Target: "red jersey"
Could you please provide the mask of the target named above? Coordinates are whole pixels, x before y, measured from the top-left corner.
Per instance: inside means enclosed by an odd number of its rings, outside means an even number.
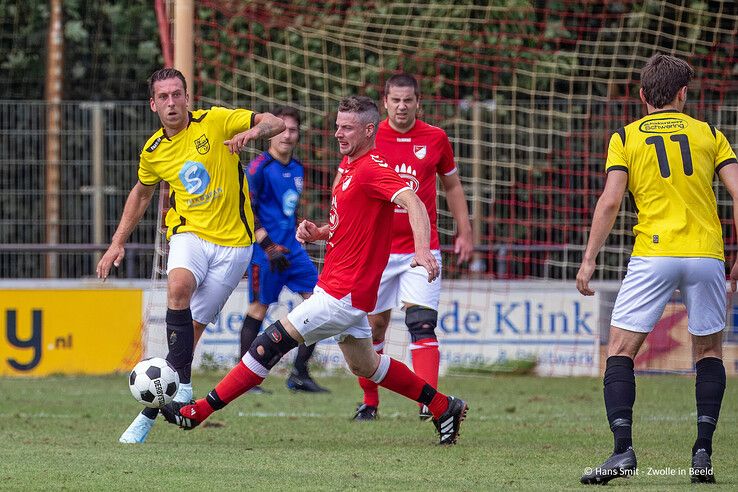
[[[391,201],[402,191],[408,189],[407,183],[394,170],[376,150],[372,150],[350,163],[346,160],[341,166],[343,171],[333,194],[329,220],[329,234],[324,265],[317,284],[334,298],[341,299],[350,294],[353,307],[369,312],[375,308],[380,280],[389,258],[392,236],[388,233],[392,226],[395,204]]]
[[[445,132],[441,129],[418,120],[408,132],[402,133],[395,131],[386,119],[380,123],[376,138],[376,147],[423,202],[427,210],[431,226],[430,245],[431,250],[441,249],[437,228],[436,187],[436,175],[450,175],[457,171],[451,145]],[[391,253],[411,253],[415,251],[413,235],[406,210],[396,205],[393,224]],[[343,170],[346,160],[345,158],[338,170]]]

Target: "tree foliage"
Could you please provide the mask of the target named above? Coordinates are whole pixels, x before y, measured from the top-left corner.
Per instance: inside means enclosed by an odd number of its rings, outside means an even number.
[[[162,59],[155,14],[150,1],[138,0],[121,2],[113,0],[63,0],[64,41],[63,64],[63,98],[67,100],[125,100],[146,98],[145,80],[152,71],[161,66]],[[46,55],[46,39],[50,17],[48,1],[34,0],[0,0],[0,67],[4,75],[0,80],[0,89],[6,99],[42,99],[44,94]]]

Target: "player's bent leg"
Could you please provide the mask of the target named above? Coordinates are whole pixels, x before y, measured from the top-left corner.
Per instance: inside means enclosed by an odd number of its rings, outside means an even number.
[[[468,406],[463,400],[442,394],[416,375],[406,366],[402,363],[385,355],[378,356],[371,348],[368,339],[358,339],[351,337],[346,337],[339,345],[350,368],[355,375],[367,377],[379,385],[413,400],[426,405],[432,412],[435,424],[440,436],[440,445],[456,444],[460,431],[460,427],[468,410]]]
[[[439,345],[435,332],[438,316],[438,311],[423,306],[406,304],[406,311],[405,322],[411,338],[410,350],[413,367],[415,373],[434,387],[438,387],[438,379],[440,359]],[[419,415],[421,420],[430,420],[432,415],[425,405],[421,405]]]
[[[711,463],[712,447],[712,440],[718,420],[726,385],[726,376],[725,369],[722,359],[722,331],[704,336],[692,335],[693,352],[696,361],[695,368],[696,373],[695,388],[695,394],[697,410],[697,437],[692,449],[692,460],[690,469],[691,481],[695,483],[715,483],[715,477]]]
[[[378,385],[370,379],[366,377],[359,377],[358,381],[363,393],[363,403],[358,406],[353,418],[359,421],[369,421],[374,420],[378,417],[379,396]],[[368,315],[368,318],[372,333],[372,340],[373,350],[380,355],[383,353],[385,337],[390,322],[391,310],[387,310],[382,312]]]
[[[255,339],[246,355],[218,384],[206,397],[188,405],[175,402],[162,408],[162,414],[167,421],[186,429],[192,429],[209,417],[213,412],[221,409],[229,403],[255,386],[259,385],[283,356],[298,345],[298,341],[293,336],[301,337],[286,319],[273,324]],[[291,326],[290,332],[284,327],[283,322]]]
[[[298,392],[317,393],[329,393],[330,391],[316,383],[309,373],[308,363],[316,348],[316,344],[303,344],[299,345],[292,370],[286,382],[287,389]],[[312,292],[300,292],[303,299],[311,298]],[[314,266],[310,262],[310,266],[314,271]]]
[[[191,367],[195,338],[192,314],[190,307],[191,297],[198,286],[193,273],[184,268],[174,268],[168,272],[167,314],[166,314],[168,353],[166,358],[178,372],[180,379],[180,383],[189,384],[191,380]]]
[[[195,331],[189,304],[192,294],[196,287],[196,282],[191,272],[183,268],[175,268],[169,272],[168,287],[168,307],[166,315],[168,352],[167,359],[177,371],[181,382],[175,399],[181,394],[186,394],[188,390],[191,398],[191,368],[193,349],[195,342]],[[146,408],[138,415],[118,439],[120,443],[144,443],[155,422],[159,410]]]
[[[191,367],[193,355],[194,343],[194,329],[193,325],[192,314],[189,308],[178,310],[169,308],[166,314],[168,353],[165,359],[171,363],[174,368],[178,372],[181,384],[189,384],[191,381]]]

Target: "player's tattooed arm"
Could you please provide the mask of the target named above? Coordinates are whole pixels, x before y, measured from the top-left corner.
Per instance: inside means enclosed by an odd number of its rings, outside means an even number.
[[[270,113],[259,113],[254,116],[254,126],[248,130],[237,134],[224,142],[229,149],[231,153],[235,153],[240,152],[251,140],[266,138],[270,138],[284,131],[286,127],[284,121],[280,118],[275,116]]]

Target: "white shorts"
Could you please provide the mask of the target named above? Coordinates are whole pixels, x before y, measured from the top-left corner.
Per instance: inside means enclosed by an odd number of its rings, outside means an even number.
[[[191,272],[195,278],[197,286],[190,303],[193,320],[205,325],[214,321],[230,295],[244,275],[250,261],[253,247],[230,247],[218,245],[202,239],[193,233],[181,233],[171,236],[167,265],[167,273],[176,268],[183,268]]]
[[[339,343],[349,336],[359,339],[364,338],[371,338],[372,335],[366,312],[352,306],[350,295],[339,300],[328,294],[321,287],[316,287],[312,296],[295,307],[287,316],[290,322],[303,337],[307,346],[332,336]]]
[[[692,335],[703,336],[714,334],[724,329],[726,321],[727,298],[724,262],[713,258],[681,257],[632,257],[613,309],[611,324],[616,327],[634,332],[649,333],[660,319],[666,306],[676,289],[679,289],[688,314],[688,330]]]
[[[387,265],[383,272],[378,291],[378,298],[376,306],[372,314],[377,314],[408,303],[426,307],[434,310],[438,310],[441,288],[441,275],[432,282],[428,283],[428,272],[422,267],[411,268],[410,264],[415,254],[408,254],[391,254]],[[440,250],[433,250],[432,252],[441,268],[442,264]]]

